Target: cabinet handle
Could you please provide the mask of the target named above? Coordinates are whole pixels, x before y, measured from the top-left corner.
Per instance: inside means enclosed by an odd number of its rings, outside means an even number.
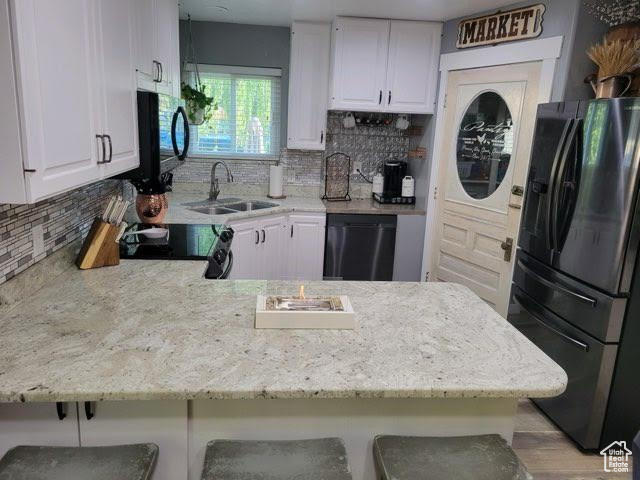
[[[290,231],[290,237],[293,238],[294,230],[293,224],[292,226],[291,224]]]
[[[390,91],[389,90],[388,97],[388,105],[390,105],[392,96],[392,92]]]
[[[92,402],[84,402],[84,406],[85,414],[87,420],[91,420],[95,415]]]
[[[260,236],[258,231],[257,230],[255,231],[256,235],[256,239],[255,244],[258,244],[260,239]]]
[[[163,64],[160,62],[158,62],[159,66],[159,81],[157,82],[161,83],[163,80]]]
[[[62,402],[56,402],[56,409],[58,418],[61,422],[67,416],[66,409],[66,404]]]
[[[101,159],[96,163],[101,164],[107,163],[106,158],[106,148],[104,138],[104,137],[105,136],[96,134],[96,139],[100,140],[102,145],[102,155]]]
[[[381,104],[382,100],[382,90],[380,90],[379,93],[379,105]]]
[[[266,238],[266,234],[264,229],[261,230],[262,234],[262,242],[260,243],[265,243]]]
[[[109,147],[109,156],[108,160],[105,161],[105,163],[111,163],[112,159],[113,149],[111,136],[109,135],[104,135],[107,139]]]
[[[324,137],[324,132],[325,131],[321,130],[320,143],[323,143]]]

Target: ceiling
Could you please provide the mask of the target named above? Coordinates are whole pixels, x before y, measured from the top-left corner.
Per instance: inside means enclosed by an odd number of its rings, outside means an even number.
[[[193,20],[213,21],[235,23],[263,25],[289,26],[293,20],[331,21],[335,16],[340,15],[419,20],[446,20],[462,16],[466,16],[512,4],[514,0],[180,0],[180,15],[184,20],[189,13]]]

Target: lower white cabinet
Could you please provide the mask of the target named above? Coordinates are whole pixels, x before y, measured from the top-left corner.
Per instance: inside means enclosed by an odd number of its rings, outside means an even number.
[[[79,422],[80,442],[82,446],[97,446],[136,443],[156,443],[159,448],[159,456],[153,476],[153,480],[171,480],[187,478],[188,472],[188,404],[187,400],[165,401],[143,401],[79,402]],[[88,403],[90,408],[88,413],[86,408]]]
[[[59,404],[62,409],[59,419],[56,403],[34,403],[0,404],[0,458],[13,447],[20,445],[80,446],[76,402]]]
[[[317,213],[293,213],[288,215],[273,215],[228,223],[235,232],[232,247],[234,262],[230,277],[231,279],[304,280],[321,280],[323,267],[326,215]]]

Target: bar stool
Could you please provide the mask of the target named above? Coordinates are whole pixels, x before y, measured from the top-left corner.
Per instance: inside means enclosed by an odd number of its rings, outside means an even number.
[[[378,476],[382,480],[532,480],[531,476],[514,452],[500,435],[480,435],[479,436],[443,437],[376,436],[374,440],[374,459]]]
[[[0,480],[147,480],[151,478],[158,454],[158,446],[154,444],[135,444],[98,447],[60,447],[38,446],[18,446],[8,451],[0,461]]]
[[[352,480],[343,441],[338,438],[285,441],[251,441],[213,440],[207,444],[204,464],[201,480]]]

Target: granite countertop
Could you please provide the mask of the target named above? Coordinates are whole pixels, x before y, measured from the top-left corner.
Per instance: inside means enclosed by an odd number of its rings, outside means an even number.
[[[372,214],[395,215],[425,215],[425,210],[414,205],[380,204],[370,198],[368,199],[354,199],[350,201],[323,201],[327,214]]]
[[[183,204],[193,202],[206,201],[207,196],[197,193],[173,192],[168,194],[169,209],[165,218],[165,223],[210,224],[223,224],[238,220],[276,214],[289,213],[297,211],[316,213],[325,213],[325,208],[320,198],[308,197],[289,197],[282,199],[272,199],[260,194],[249,195],[245,194],[239,195],[220,195],[219,200],[223,202],[227,199],[234,198],[244,201],[262,201],[277,204],[277,206],[258,210],[221,215],[209,215],[193,211]]]
[[[451,397],[550,397],[562,393],[568,380],[564,371],[466,287],[451,283],[305,282],[307,294],[348,294],[356,312],[356,329],[351,331],[313,330],[255,330],[253,326],[257,294],[296,293],[298,284],[272,281],[212,281],[203,279],[204,262],[124,260],[120,266],[84,271],[72,268],[50,280],[42,289],[0,314],[0,402],[196,399],[316,398],[378,397],[401,398]]]

